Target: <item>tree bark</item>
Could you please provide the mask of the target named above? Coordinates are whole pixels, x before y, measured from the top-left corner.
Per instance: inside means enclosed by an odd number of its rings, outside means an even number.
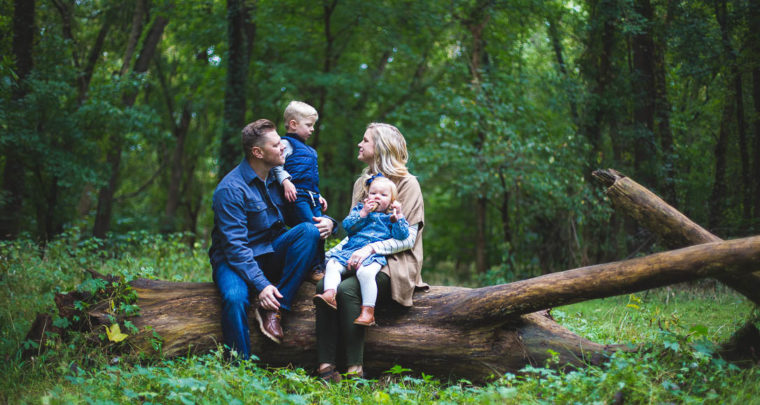
[[[651,192],[631,179],[614,170],[595,170],[594,176],[608,187],[606,193],[617,210],[626,214],[631,217],[641,225],[662,238],[665,245],[670,248],[679,248],[692,245],[722,241],[719,237],[709,232],[694,222]],[[739,275],[731,274],[719,275],[717,279],[744,295],[756,304],[760,305],[760,273],[755,272]],[[756,265],[753,271],[760,270],[760,265]]]
[[[630,260],[565,271],[509,284],[473,289],[454,287],[432,287],[430,291],[415,293],[415,306],[406,310],[399,307],[379,309],[377,314],[378,326],[368,329],[365,351],[365,369],[374,375],[397,364],[439,377],[461,377],[480,382],[493,375],[517,371],[527,365],[543,365],[556,351],[560,366],[596,363],[607,353],[625,347],[600,345],[577,336],[552,320],[547,311],[533,312],[552,306],[632,292],[732,271],[745,271],[760,263],[760,236],[742,239],[705,244]],[[220,318],[222,303],[216,287],[211,283],[184,283],[139,279],[130,283],[137,295],[140,315],[129,319],[142,332],[128,339],[132,348],[149,352],[154,331],[162,338],[163,354],[173,356],[212,350],[222,341]],[[291,311],[282,318],[285,338],[280,346],[261,336],[253,316],[249,316],[252,350],[263,362],[273,366],[294,365],[309,368],[316,366],[313,296],[316,287],[310,283],[303,283]],[[109,312],[112,305],[110,299],[93,305],[88,311],[89,322],[82,322],[94,330],[111,324]],[[73,316],[73,303],[79,297],[60,294],[56,297],[60,316]]]

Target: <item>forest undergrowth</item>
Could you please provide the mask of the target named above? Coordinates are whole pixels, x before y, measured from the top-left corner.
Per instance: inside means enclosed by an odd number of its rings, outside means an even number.
[[[599,343],[627,343],[635,350],[613,354],[604,364],[574,369],[561,367],[555,354],[548,363],[529,366],[515,372],[493,376],[486,384],[478,385],[466,380],[443,380],[397,365],[374,380],[348,380],[332,385],[321,384],[312,371],[299,368],[262,368],[254,362],[229,363],[218,350],[211,353],[173,358],[142,354],[124,354],[122,343],[111,343],[105,331],[94,337],[75,334],[64,340],[54,336],[43,349],[24,338],[37,313],[54,311],[53,293],[69,291],[87,284],[86,269],[130,278],[151,277],[176,281],[211,281],[205,248],[198,245],[190,248],[184,235],[163,236],[144,233],[131,233],[106,240],[82,239],[73,231],[43,246],[24,239],[0,243],[0,375],[0,403],[121,403],[132,402],[174,404],[211,403],[318,403],[322,404],[373,403],[760,403],[760,367],[732,364],[716,356],[716,347],[747,321],[759,323],[757,310],[743,297],[715,283],[697,283],[596,300],[553,309],[551,313],[557,321],[574,332]],[[22,357],[23,350],[31,350],[33,357]]]

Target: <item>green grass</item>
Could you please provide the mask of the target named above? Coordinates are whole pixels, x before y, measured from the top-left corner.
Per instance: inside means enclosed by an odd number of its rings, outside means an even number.
[[[701,333],[710,341],[718,342],[729,338],[731,334],[743,325],[753,311],[753,304],[742,296],[722,286],[708,288],[685,285],[679,285],[672,288],[662,288],[639,293],[583,302],[554,309],[552,313],[556,320],[576,333],[600,343],[630,342],[634,343],[649,342],[657,339],[662,329],[687,334]]]
[[[187,247],[182,236],[165,237],[138,233],[122,236],[108,243],[81,239],[73,232],[43,248],[29,241],[0,242],[0,376],[0,403],[261,403],[312,403],[329,404],[360,403],[611,403],[618,397],[627,403],[760,403],[760,371],[759,367],[739,368],[714,356],[716,346],[755,314],[753,306],[742,297],[722,287],[711,288],[683,286],[580,303],[554,309],[551,313],[560,323],[580,335],[600,343],[629,343],[636,350],[616,353],[603,365],[571,370],[552,364],[528,367],[515,374],[496,375],[490,383],[477,386],[465,381],[442,381],[404,369],[400,364],[376,380],[351,380],[326,387],[306,369],[264,369],[251,362],[231,364],[216,352],[198,356],[168,359],[123,354],[97,337],[80,335],[51,340],[51,346],[30,359],[21,359],[20,352],[31,344],[23,339],[37,312],[52,310],[54,291],[71,291],[84,280],[84,268],[126,277],[147,276],[180,281],[210,281],[210,273],[204,246]]]

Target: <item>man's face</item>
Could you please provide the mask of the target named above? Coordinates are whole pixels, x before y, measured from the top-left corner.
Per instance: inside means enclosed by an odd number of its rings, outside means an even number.
[[[254,146],[254,156],[259,159],[260,159],[269,166],[273,167],[283,165],[285,161],[283,156],[284,146],[281,141],[280,137],[275,130],[271,130],[263,135],[261,144],[257,146]]]
[[[316,122],[316,117],[307,117],[298,121],[292,120],[290,125],[293,131],[301,140],[306,141],[312,134],[314,130],[314,126]]]

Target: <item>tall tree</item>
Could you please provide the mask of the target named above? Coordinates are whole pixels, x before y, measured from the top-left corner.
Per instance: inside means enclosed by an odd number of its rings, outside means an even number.
[[[752,146],[753,165],[752,170],[753,188],[752,186],[753,213],[754,233],[760,232],[760,4],[757,2],[749,2],[747,17],[749,27],[747,36],[748,52],[751,63],[752,79],[752,94],[754,110],[754,134]]]
[[[615,74],[613,65],[614,51],[617,40],[615,24],[618,15],[617,6],[614,0],[590,0],[587,5],[590,10],[588,36],[582,62],[584,75],[588,80],[589,94],[582,120],[582,130],[591,145],[587,161],[588,167],[584,174],[590,180],[590,174],[597,166],[605,164],[610,158],[604,156],[603,133],[606,124],[612,119],[615,112],[611,106],[609,93],[612,86]]]
[[[255,26],[251,21],[249,3],[244,0],[227,0],[227,35],[228,43],[227,68],[227,80],[224,98],[224,110],[219,161],[219,170],[218,175],[220,179],[228,173],[239,161],[241,155],[240,140],[240,131],[245,124],[247,80],[251,49],[254,40]]]
[[[101,187],[98,193],[97,211],[93,228],[93,236],[103,239],[110,228],[115,193],[118,186],[121,172],[122,156],[125,141],[123,133],[113,133],[108,136],[106,159],[109,170],[107,183]],[[136,59],[129,75],[140,75],[146,72],[163,34],[165,28],[169,21],[167,15],[159,14],[153,21],[144,37],[139,55]],[[138,94],[138,89],[128,89],[122,95],[122,107],[129,110],[134,104]]]
[[[24,171],[22,143],[12,142],[4,142],[3,153],[5,157],[5,165],[2,182],[3,197],[0,203],[0,239],[12,239],[19,233],[19,222],[22,218],[18,215],[24,202]],[[29,91],[25,81],[33,68],[33,47],[35,35],[35,12],[36,2],[32,0],[14,0],[12,49],[15,60],[15,68],[16,80],[12,92],[12,103],[19,103]]]
[[[471,78],[472,91],[475,99],[483,98],[481,86],[483,85],[483,70],[487,68],[488,58],[485,48],[484,30],[490,19],[489,10],[492,2],[488,0],[477,1],[460,21],[469,33],[471,42],[468,61]],[[475,263],[478,273],[485,273],[488,268],[487,251],[487,210],[488,199],[486,187],[486,183],[481,183],[475,195]],[[479,171],[487,172],[484,153],[486,140],[486,131],[485,124],[481,118],[474,125],[475,138],[474,145],[477,158],[475,163]]]
[[[654,41],[653,76],[654,85],[655,131],[659,140],[663,156],[662,161],[665,169],[660,172],[665,175],[661,182],[662,195],[673,204],[677,204],[676,198],[675,179],[676,174],[675,167],[675,155],[673,135],[670,122],[670,113],[672,105],[668,97],[668,90],[666,56],[667,50],[668,34],[675,11],[676,0],[667,0],[664,17],[652,21],[657,23],[653,28]]]
[[[750,179],[750,166],[749,151],[747,141],[744,107],[743,82],[737,58],[737,52],[732,44],[731,38],[733,29],[730,24],[727,0],[716,1],[716,18],[720,26],[722,43],[724,54],[729,70],[728,75],[733,86],[733,91],[728,91],[726,96],[734,104],[735,122],[736,131],[738,136],[739,151],[741,166],[741,181],[742,185],[739,189],[742,197],[742,214],[744,225],[749,225],[751,221],[751,214],[752,204],[751,197],[752,183]]]
[[[634,7],[640,19],[638,31],[632,38],[633,68],[632,77],[634,84],[633,88],[635,92],[633,117],[634,123],[634,165],[636,176],[643,183],[657,190],[657,168],[659,164],[657,160],[657,149],[654,136],[655,108],[655,47],[652,33],[654,12],[651,2],[647,0],[635,0]]]

